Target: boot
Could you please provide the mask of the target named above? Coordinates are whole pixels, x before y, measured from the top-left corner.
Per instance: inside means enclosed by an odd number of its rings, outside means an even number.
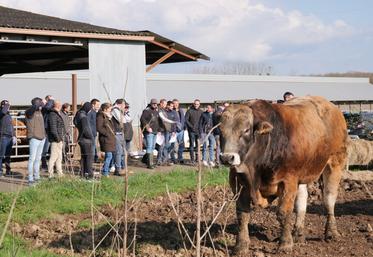
[[[47,158],[45,156],[41,158],[41,163],[42,161],[41,168],[41,169],[47,172],[48,172]]]
[[[145,154],[142,159],[141,162],[145,164],[149,163],[148,162],[148,154]]]
[[[154,169],[153,158],[153,154],[149,153],[145,155],[149,155],[147,157],[147,167],[150,169]]]

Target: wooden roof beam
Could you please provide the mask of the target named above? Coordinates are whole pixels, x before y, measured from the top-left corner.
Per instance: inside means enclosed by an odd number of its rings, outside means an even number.
[[[154,68],[158,65],[166,60],[170,57],[176,53],[172,51],[170,51],[155,62],[147,67],[146,70],[146,72],[148,72]]]
[[[171,46],[167,45],[164,44],[154,40],[148,40],[148,42],[153,43],[151,44],[157,45],[161,47],[166,49],[175,53],[183,56],[193,60],[196,61],[197,61],[197,57],[187,54],[183,52],[172,47],[172,44]]]
[[[82,38],[91,39],[116,40],[143,41],[149,41],[154,40],[154,36],[147,36],[125,35],[115,34],[93,33],[72,32],[64,31],[44,30],[32,29],[12,28],[4,27],[0,27],[0,33],[18,34],[46,36],[59,37]]]

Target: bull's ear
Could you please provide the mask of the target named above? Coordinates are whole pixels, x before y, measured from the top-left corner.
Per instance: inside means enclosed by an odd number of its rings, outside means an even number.
[[[258,125],[257,130],[256,128],[256,133],[262,135],[270,133],[273,129],[273,125],[266,121],[262,122],[261,121]]]

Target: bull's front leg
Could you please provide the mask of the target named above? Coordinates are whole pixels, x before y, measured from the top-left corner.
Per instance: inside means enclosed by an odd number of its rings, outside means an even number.
[[[237,255],[240,256],[247,256],[249,252],[249,246],[250,242],[248,224],[249,226],[250,212],[250,202],[247,196],[248,195],[244,195],[246,190],[243,190],[240,194],[239,198],[236,203],[236,212],[238,224],[238,228],[239,230],[236,239],[236,243],[235,250]]]
[[[230,185],[235,196],[237,196],[236,207],[236,211],[238,226],[238,233],[236,237],[236,242],[235,251],[236,255],[241,256],[248,256],[249,250],[250,239],[249,238],[249,231],[248,227],[250,215],[250,197],[248,187],[242,182],[246,179],[244,174],[237,174],[235,169],[231,167],[229,182],[230,180]]]
[[[282,192],[280,196],[280,200],[278,214],[278,218],[281,228],[280,244],[278,250],[280,252],[291,252],[293,246],[292,229],[293,228],[292,221],[292,212],[294,207],[294,203],[297,192],[298,183],[296,179],[290,179],[283,182]]]

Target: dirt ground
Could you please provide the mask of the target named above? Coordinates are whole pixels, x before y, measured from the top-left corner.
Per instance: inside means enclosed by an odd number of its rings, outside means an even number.
[[[295,244],[291,255],[276,254],[279,232],[279,226],[275,215],[276,207],[272,206],[266,209],[254,209],[251,216],[251,222],[249,227],[251,242],[250,247],[251,255],[256,257],[285,256],[315,257],[328,256],[373,256],[373,202],[371,194],[373,190],[373,181],[369,179],[360,179],[365,177],[362,173],[358,175],[348,176],[341,183],[339,196],[335,210],[338,228],[342,236],[338,242],[326,242],[323,237],[325,220],[324,211],[321,199],[321,191],[317,183],[309,187],[309,203],[305,222],[306,240],[305,244]],[[168,196],[161,196],[153,200],[143,200],[137,208],[132,208],[129,214],[130,232],[128,242],[132,241],[135,226],[137,238],[135,250],[137,256],[193,256],[194,251],[184,234],[180,236],[177,219]],[[12,228],[15,233],[25,238],[36,247],[48,248],[52,252],[78,256],[89,256],[92,251],[92,242],[91,215],[88,213],[79,215],[58,216],[22,227],[16,224]],[[233,251],[237,230],[234,207],[235,205],[229,188],[220,187],[204,188],[203,193],[204,198],[203,215],[203,229],[210,224],[224,202],[227,204],[203,241],[202,251],[204,256],[228,256],[235,255]],[[118,242],[123,235],[123,225],[115,225],[123,214],[122,210],[107,206],[101,209],[101,214],[96,212],[94,216],[94,234],[96,250],[96,256],[114,256],[119,249]],[[195,196],[192,191],[181,195],[172,192],[170,196],[190,237],[194,237],[196,215]],[[111,226],[118,228],[118,234],[111,230]],[[106,219],[110,220],[112,226],[108,225]],[[371,173],[364,173],[369,177]],[[357,182],[356,177],[361,177]]]

